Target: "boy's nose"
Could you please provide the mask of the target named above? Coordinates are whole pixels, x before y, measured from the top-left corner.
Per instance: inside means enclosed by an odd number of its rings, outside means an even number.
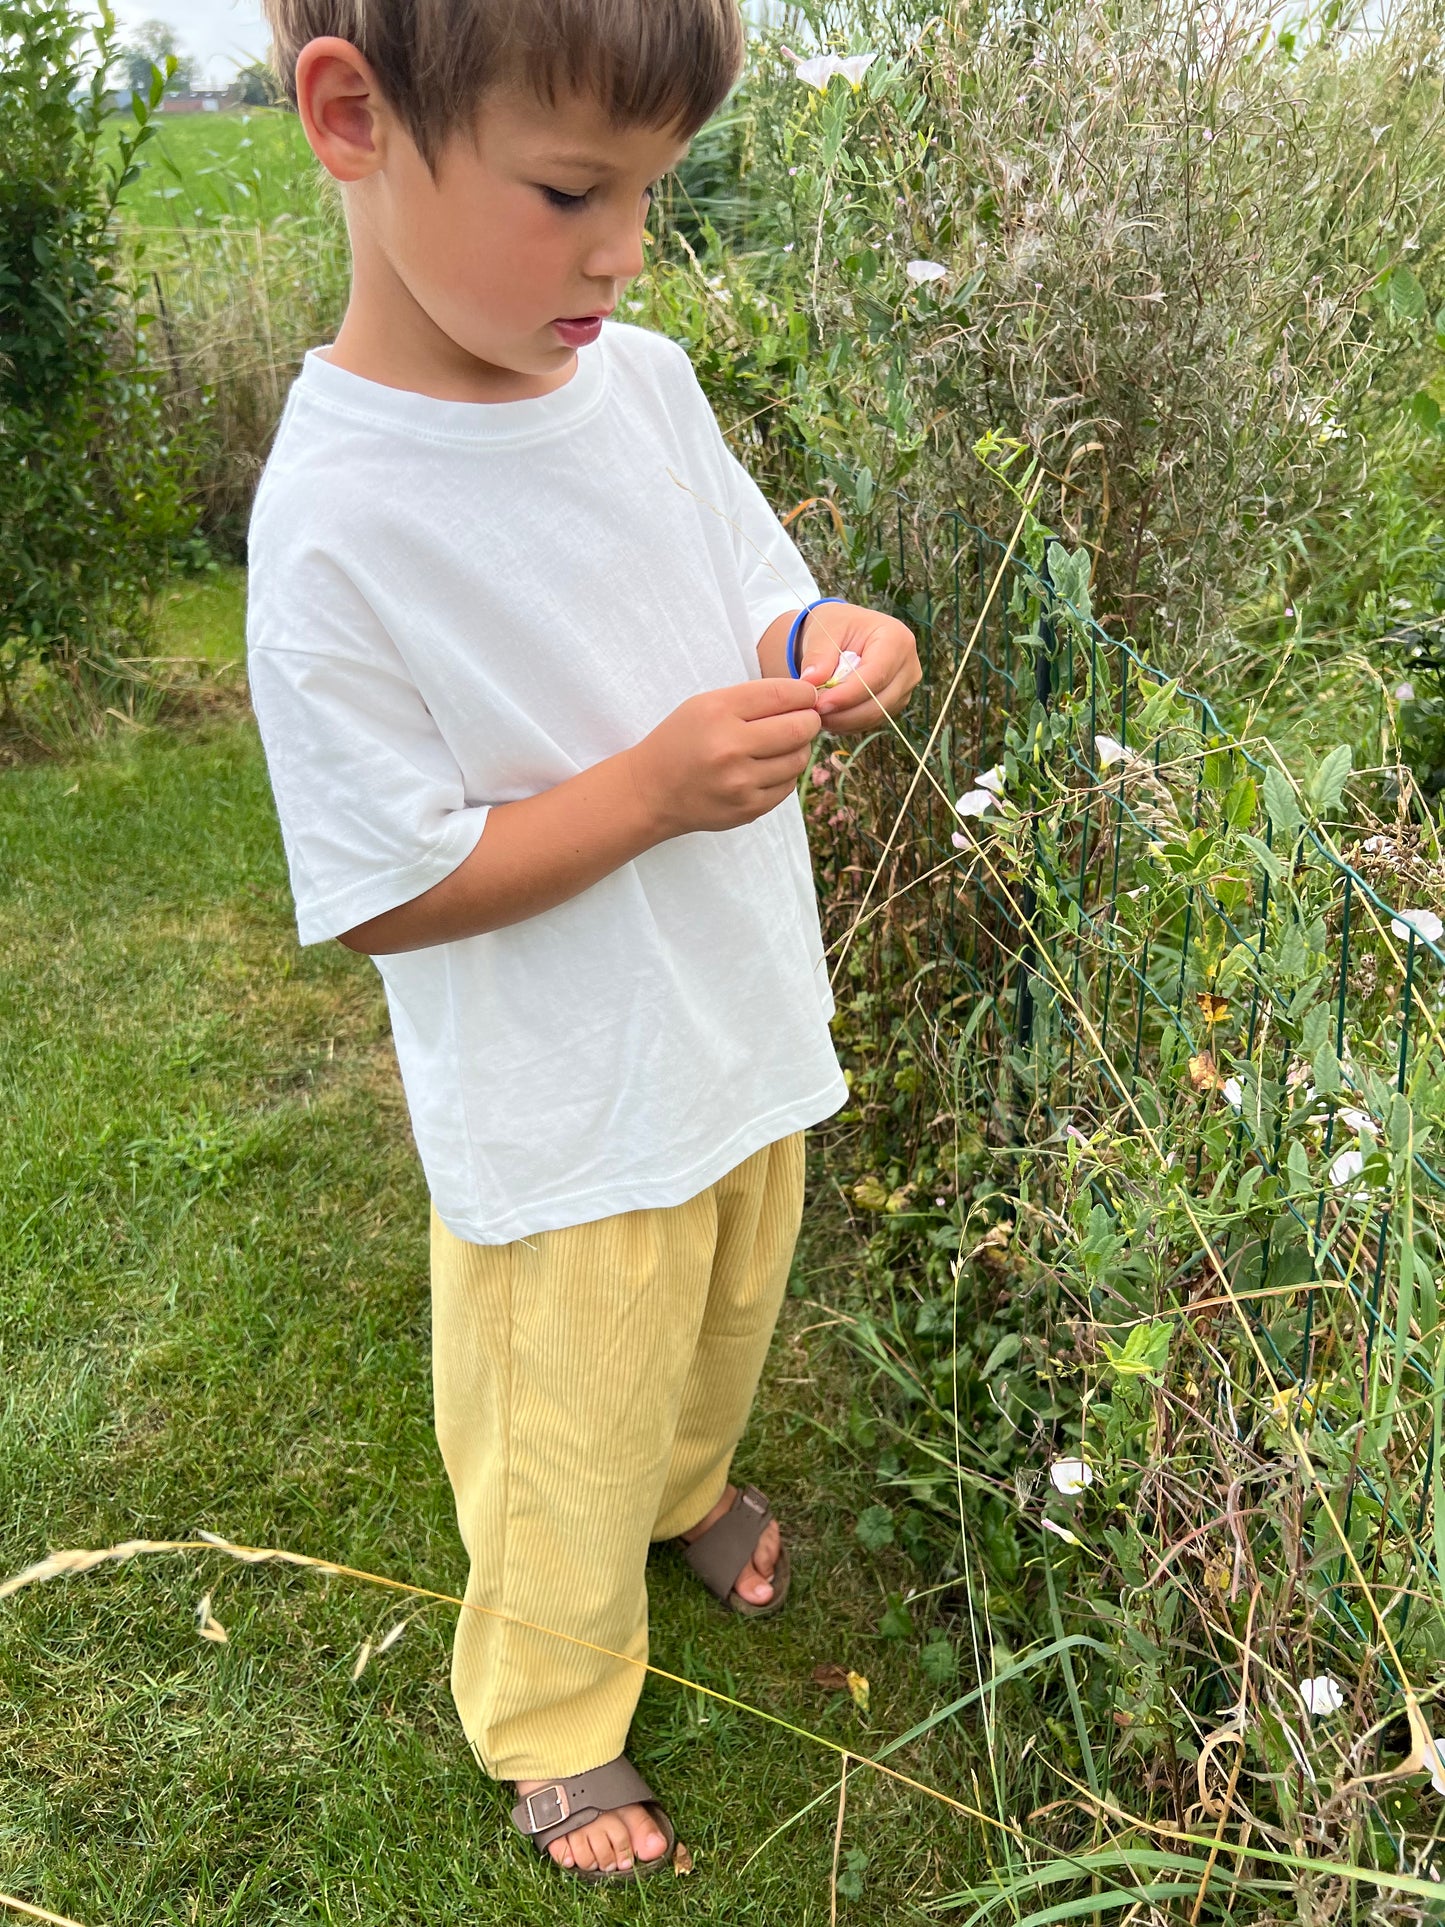
[[[640,225],[632,225],[610,236],[597,247],[583,266],[588,279],[622,281],[634,279],[641,271],[643,264],[642,230]]]

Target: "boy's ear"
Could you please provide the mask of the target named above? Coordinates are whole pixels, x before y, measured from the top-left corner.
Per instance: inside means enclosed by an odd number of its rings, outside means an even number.
[[[295,79],[298,112],[310,146],[323,167],[340,183],[356,182],[377,171],[383,163],[387,112],[374,72],[355,46],[342,38],[327,35],[308,42],[297,55]]]

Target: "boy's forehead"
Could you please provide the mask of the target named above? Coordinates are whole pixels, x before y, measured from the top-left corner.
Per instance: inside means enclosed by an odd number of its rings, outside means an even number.
[[[493,92],[481,109],[481,130],[484,140],[489,131],[511,146],[525,148],[528,159],[536,164],[574,168],[603,175],[641,166],[662,171],[684,158],[691,143],[674,127],[653,127],[637,124],[614,124],[597,100],[587,94],[563,97],[554,104],[509,87]]]

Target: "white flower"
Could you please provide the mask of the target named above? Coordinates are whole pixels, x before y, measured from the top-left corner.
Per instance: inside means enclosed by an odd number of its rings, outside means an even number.
[[[966,850],[975,847],[972,838],[965,834],[954,832],[951,836],[951,842],[954,847],[960,850]]]
[[[1430,942],[1437,942],[1445,930],[1445,925],[1439,916],[1430,910],[1418,909],[1403,912],[1391,921],[1391,933],[1402,940],[1407,940],[1412,933]]]
[[[1426,1768],[1430,1773],[1431,1784],[1436,1793],[1445,1796],[1445,1737],[1433,1736],[1426,1757]]]
[[[1041,1521],[1042,1528],[1058,1537],[1070,1545],[1078,1546],[1082,1543],[1074,1533],[1059,1523],[1045,1516]]]
[[[836,71],[842,75],[855,90],[860,86],[866,72],[878,56],[876,51],[839,58],[836,62]]]
[[[1364,1155],[1356,1148],[1350,1148],[1339,1153],[1330,1164],[1329,1175],[1332,1185],[1340,1187],[1360,1176],[1364,1165]]]
[[[1005,766],[1000,762],[987,770],[978,774],[975,779],[975,788],[991,792],[997,797],[1003,794],[1005,782]]]
[[[1096,734],[1094,741],[1095,750],[1102,768],[1107,768],[1118,762],[1133,762],[1138,760],[1137,756],[1122,743],[1108,735]]]
[[[1092,1468],[1082,1458],[1064,1458],[1053,1462],[1049,1468],[1050,1479],[1056,1490],[1065,1495],[1074,1496],[1086,1489],[1095,1480]]]
[[[942,264],[924,259],[912,259],[905,264],[905,274],[910,281],[919,284],[937,281],[945,277],[948,271]]]
[[[959,798],[955,806],[957,814],[964,818],[977,817],[982,815],[993,806],[995,799],[988,789],[976,788],[969,791]]]
[[[1368,1112],[1353,1106],[1343,1106],[1337,1113],[1338,1119],[1349,1129],[1357,1133],[1361,1131],[1377,1132],[1379,1128],[1374,1118]]]
[[[1403,703],[1413,701],[1416,694],[1413,684],[1407,680],[1401,682],[1395,689],[1394,694],[1396,701]]]
[[[1123,893],[1127,898],[1133,900],[1137,899],[1150,892],[1150,885],[1144,884]]]
[[[842,650],[833,676],[820,687],[831,688],[841,683],[859,667],[862,659],[860,655],[850,650]]]
[[[1344,1695],[1337,1681],[1328,1674],[1300,1680],[1296,1690],[1307,1712],[1314,1717],[1323,1717],[1338,1711],[1344,1703]]]
[[[1225,1080],[1221,1087],[1222,1094],[1231,1107],[1237,1111],[1242,1111],[1243,1091],[1239,1078],[1231,1077]]]
[[[782,53],[794,63],[796,75],[803,82],[825,92],[833,76],[841,73],[855,90],[859,87],[868,68],[878,56],[872,53],[844,57],[826,55],[803,59],[784,46]]]

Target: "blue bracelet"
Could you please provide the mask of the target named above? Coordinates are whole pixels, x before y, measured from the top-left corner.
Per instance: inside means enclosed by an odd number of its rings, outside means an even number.
[[[789,675],[795,680],[801,676],[796,657],[796,645],[806,618],[813,609],[827,603],[842,603],[846,599],[837,597],[822,597],[804,607],[794,619],[787,637],[786,658]]]

